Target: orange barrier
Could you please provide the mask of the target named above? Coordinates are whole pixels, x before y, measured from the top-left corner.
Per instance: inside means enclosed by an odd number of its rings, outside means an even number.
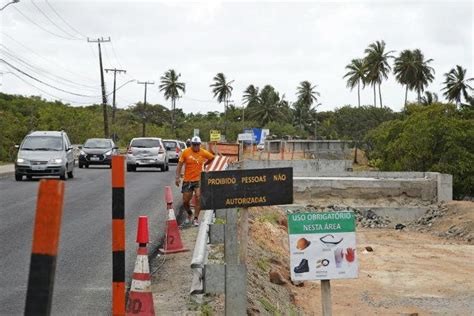
[[[39,186],[32,249],[27,291],[25,309],[24,315],[49,315],[51,311],[51,306],[53,291],[57,252],[59,241],[64,195],[64,182],[59,180],[41,180]]]
[[[125,174],[124,170],[125,166],[125,156],[113,156],[112,159],[112,255],[112,266],[113,270],[112,277],[112,315],[125,315],[125,205]]]

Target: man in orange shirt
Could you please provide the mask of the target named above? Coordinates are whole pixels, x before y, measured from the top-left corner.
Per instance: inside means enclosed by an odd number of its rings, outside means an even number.
[[[201,139],[197,136],[194,136],[191,140],[191,147],[184,150],[180,157],[176,171],[176,180],[175,182],[178,187],[181,181],[181,171],[183,164],[185,167],[184,178],[181,191],[183,194],[183,205],[188,215],[187,221],[190,222],[193,214],[190,208],[190,202],[194,193],[196,198],[194,219],[193,222],[194,226],[199,226],[199,221],[198,221],[200,210],[200,181],[201,173],[206,166],[211,163],[214,158],[214,155],[200,147],[201,143]]]

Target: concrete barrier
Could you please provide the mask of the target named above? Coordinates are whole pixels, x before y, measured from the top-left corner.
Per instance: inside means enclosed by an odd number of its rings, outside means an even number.
[[[294,177],[294,190],[295,198],[313,199],[324,196],[332,196],[346,198],[351,198],[355,197],[369,200],[383,198],[405,197],[433,203],[437,202],[437,190],[436,182],[430,179],[423,178],[413,179],[405,179],[401,178],[395,179],[385,178],[341,177]]]
[[[314,159],[310,160],[245,160],[231,165],[228,169],[249,169],[293,167],[294,183],[294,191],[297,196],[310,198],[325,195],[339,197],[347,197],[367,199],[398,197],[405,197],[431,203],[447,202],[452,200],[452,175],[433,172],[399,172],[365,171],[355,172],[347,171],[352,165],[351,160],[335,160]]]
[[[295,177],[312,176],[317,176],[321,174],[321,172],[328,173],[338,173],[345,172],[352,169],[352,160],[337,160],[315,159],[309,160],[245,160],[234,164],[227,169],[251,169],[276,168],[293,167],[293,174]]]

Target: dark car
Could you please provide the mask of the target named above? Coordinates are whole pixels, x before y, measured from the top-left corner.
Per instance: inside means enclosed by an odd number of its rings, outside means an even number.
[[[91,165],[107,165],[111,167],[112,156],[118,153],[118,148],[111,139],[99,138],[93,138],[87,140],[84,145],[81,149],[79,156],[79,168],[87,167],[87,168]]]

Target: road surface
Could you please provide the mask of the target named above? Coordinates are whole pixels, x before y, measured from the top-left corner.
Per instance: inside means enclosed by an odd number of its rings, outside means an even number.
[[[85,169],[75,168],[75,178],[66,182],[64,207],[54,289],[52,315],[110,314],[111,307],[112,258],[111,241],[111,170],[100,167]],[[17,182],[11,176],[0,178],[0,315],[16,315],[23,314],[28,276],[34,219],[38,186],[38,180]],[[126,174],[126,268],[127,284],[129,283],[136,257],[136,230],[138,215],[148,215],[151,238],[155,248],[164,231],[164,224],[167,216],[163,199],[165,186],[173,184],[175,167],[171,167],[169,172],[162,172],[152,169]],[[177,188],[173,186],[175,201],[179,199]]]

